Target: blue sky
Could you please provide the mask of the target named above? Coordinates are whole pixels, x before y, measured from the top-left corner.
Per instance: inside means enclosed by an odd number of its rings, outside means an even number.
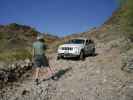
[[[48,32],[54,34],[54,35],[63,36],[74,33],[83,32],[88,30],[93,27],[97,27],[104,23],[112,14],[112,12],[116,10],[117,6],[116,0],[0,0],[0,24],[4,24],[13,23],[24,24],[29,25],[37,29],[38,31],[43,32]]]

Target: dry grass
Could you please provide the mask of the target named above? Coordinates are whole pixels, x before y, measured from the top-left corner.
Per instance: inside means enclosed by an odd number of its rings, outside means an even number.
[[[17,49],[19,50],[10,51],[6,51],[1,53],[0,56],[0,60],[3,61],[12,61],[19,60],[23,60],[27,58],[31,59],[32,55],[31,54],[28,50],[22,49],[24,50],[21,50]]]

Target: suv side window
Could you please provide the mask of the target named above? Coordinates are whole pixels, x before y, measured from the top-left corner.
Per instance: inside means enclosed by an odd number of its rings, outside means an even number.
[[[91,40],[89,40],[89,43],[91,44],[95,43]]]
[[[87,39],[86,41],[86,45],[89,45],[89,41]]]

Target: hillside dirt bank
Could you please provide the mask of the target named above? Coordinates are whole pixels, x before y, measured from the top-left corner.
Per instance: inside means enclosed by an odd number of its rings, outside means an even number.
[[[122,63],[121,57],[119,49],[114,48],[110,48],[110,46],[100,43],[98,44],[97,45],[97,56],[93,57],[88,57],[83,61],[74,60],[66,59],[57,61],[56,58],[56,54],[51,54],[50,57],[50,63],[51,67],[54,67],[57,73],[58,79],[59,80],[52,80],[52,79],[45,81],[41,82],[38,86],[33,82],[30,71],[28,74],[30,76],[9,86],[1,90],[0,91],[0,100],[133,100],[133,75],[132,73],[128,73],[121,71]]]

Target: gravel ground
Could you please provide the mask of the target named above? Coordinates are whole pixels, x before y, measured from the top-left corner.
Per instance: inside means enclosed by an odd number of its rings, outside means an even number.
[[[119,50],[115,48],[110,49],[110,47],[108,46],[104,46],[104,44],[98,44],[97,47],[97,53],[98,55],[94,57],[88,57],[83,61],[67,59],[60,60],[56,61],[56,54],[51,54],[50,57],[50,65],[56,70],[58,78],[58,80],[52,80],[52,79],[45,81],[41,82],[37,87],[30,76],[22,81],[14,83],[12,85],[5,88],[0,91],[0,100],[133,100],[133,75],[132,73],[128,73],[121,71],[122,61],[121,59]]]

